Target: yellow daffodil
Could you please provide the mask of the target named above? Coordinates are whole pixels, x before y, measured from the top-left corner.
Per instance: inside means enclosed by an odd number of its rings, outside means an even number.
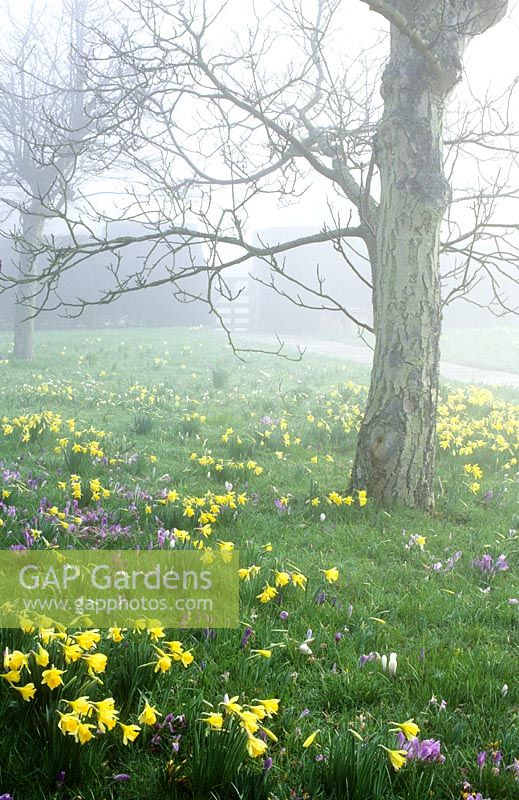
[[[164,653],[157,653],[157,659],[154,670],[155,673],[160,672],[164,673],[170,670],[172,666],[172,660],[169,656]]]
[[[302,746],[305,749],[309,748],[314,742],[316,738],[320,731],[319,729],[318,729],[308,736],[303,743]]]
[[[113,642],[118,643],[122,642],[124,638],[123,633],[126,629],[118,627],[109,627],[107,638],[110,638]]]
[[[261,603],[265,604],[269,602],[278,594],[277,589],[271,586],[267,582],[261,593],[257,595],[257,599],[259,599]]]
[[[103,733],[107,730],[113,730],[117,723],[118,713],[119,713],[115,708],[115,701],[111,696],[102,700],[92,704],[97,712],[97,723],[99,728]]]
[[[92,706],[89,700],[88,696],[82,696],[73,701],[65,700],[64,702],[71,707],[73,713],[79,716],[88,716],[92,711]]]
[[[396,726],[390,730],[393,732],[402,732],[408,741],[412,741],[413,739],[417,737],[420,732],[419,726],[415,723],[413,719],[410,719],[402,723],[392,722],[390,720],[389,724]]]
[[[28,667],[29,654],[25,654],[19,650],[12,651],[6,650],[4,656],[4,668],[19,671]]]
[[[0,673],[0,677],[10,683],[18,683],[21,678],[20,672],[17,670],[10,670],[6,673]]]
[[[288,585],[290,581],[290,574],[286,572],[275,570],[275,585],[278,587],[282,587]]]
[[[261,567],[253,564],[247,568],[242,568],[237,572],[241,580],[248,581],[252,578],[256,577],[260,573]]]
[[[226,694],[223,701],[219,704],[230,714],[234,714],[239,715],[242,710],[242,706],[236,702],[238,699],[238,695],[230,698]]]
[[[233,551],[235,547],[234,543],[230,541],[226,541],[218,540],[218,543],[217,541],[219,547],[222,552],[231,552]]]
[[[379,745],[388,753],[388,757],[391,764],[395,771],[399,770],[405,765],[408,755],[406,750],[395,750]]]
[[[49,659],[50,659],[48,651],[44,648],[40,644],[38,648],[38,652],[33,653],[37,666],[47,667],[49,663]]]
[[[39,631],[39,635],[44,645],[47,645],[54,640],[59,639],[66,640],[67,636],[65,632],[61,630],[56,631],[54,628],[42,627]]]
[[[241,722],[241,725],[248,733],[253,734],[257,732],[259,728],[258,719],[254,712],[249,710],[244,710],[239,713],[239,717]]]
[[[278,737],[269,729],[261,725],[260,726],[261,731],[273,742],[276,743],[278,742]]]
[[[91,730],[95,730],[95,725],[87,723],[80,723],[74,733],[74,738],[82,745],[86,744],[89,741],[95,737]]]
[[[336,566],[328,569],[322,569],[321,572],[323,572],[325,579],[330,583],[336,582],[339,578],[339,571]]]
[[[238,575],[240,579],[241,580],[245,581],[249,581],[251,577],[251,573],[250,568],[240,568],[238,571]]]
[[[58,723],[58,727],[63,734],[64,735],[69,734],[74,735],[78,728],[81,723],[80,719],[73,713],[63,713],[58,711],[60,718]]]
[[[304,589],[307,581],[307,577],[299,572],[294,572],[291,576],[292,584],[300,588]]]
[[[61,670],[56,668],[53,664],[50,669],[44,670],[42,673],[42,685],[46,685],[52,690],[56,689],[58,686],[63,685],[63,680],[61,676],[65,674],[65,670]]]
[[[97,723],[100,730],[104,733],[106,729],[110,731],[116,726],[118,720],[118,716],[119,712],[114,709],[102,708],[97,710]]]
[[[81,658],[87,663],[88,667],[89,673],[101,673],[105,671],[107,663],[107,656],[102,653],[95,653],[93,654],[85,655]]]
[[[60,643],[63,650],[65,661],[66,664],[70,664],[75,662],[79,660],[83,654],[83,651],[80,646],[76,643],[72,643],[64,644]]]
[[[174,640],[165,642],[164,643],[172,654],[176,654],[181,655],[183,651],[183,646],[181,642],[177,640]]]
[[[164,629],[160,626],[148,627],[148,632],[152,640],[153,641],[157,641],[162,638],[164,638],[165,634]]]
[[[259,699],[255,701],[263,707],[266,713],[269,718],[278,713],[279,709],[279,699],[273,698],[268,699]]]
[[[16,686],[13,686],[14,689],[19,692],[22,697],[24,701],[28,702],[33,699],[36,693],[36,689],[35,684],[32,682],[20,687]]]
[[[208,724],[211,729],[216,730],[221,730],[223,726],[223,716],[221,713],[213,712],[204,712],[202,716],[205,717],[202,721],[207,724]]]
[[[73,635],[73,637],[79,646],[84,650],[90,650],[100,641],[101,637],[99,631],[96,629],[79,632]]]
[[[134,724],[124,724],[120,722],[118,723],[121,728],[123,732],[123,745],[128,745],[128,743],[133,742],[139,735],[140,731],[140,727]]]
[[[268,649],[254,649],[250,651],[252,655],[248,657],[250,658],[261,657],[263,658],[270,659],[272,655],[272,650]]]
[[[262,756],[265,752],[267,748],[267,743],[261,739],[252,735],[253,734],[247,734],[247,752],[251,758],[256,758]]]
[[[149,705],[148,701],[146,699],[144,708],[139,717],[138,720],[141,724],[148,725],[154,725],[157,721],[157,717],[163,715],[154,707]]]
[[[194,661],[194,657],[190,651],[184,651],[180,656],[180,660],[183,666],[186,668]]]

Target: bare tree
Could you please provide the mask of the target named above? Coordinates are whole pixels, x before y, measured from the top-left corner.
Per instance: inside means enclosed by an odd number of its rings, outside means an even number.
[[[43,238],[31,252],[48,254],[33,297],[39,309],[65,305],[68,314],[79,313],[90,304],[108,303],[125,293],[169,283],[181,297],[203,299],[218,317],[217,297],[235,297],[228,276],[233,267],[260,258],[268,268],[268,277],[253,276],[297,305],[339,312],[375,336],[375,353],[368,402],[352,472],[352,484],[382,501],[429,507],[433,504],[433,470],[441,321],[440,228],[447,211],[443,250],[450,255],[448,301],[464,293],[485,274],[489,278],[495,304],[505,311],[510,305],[500,289],[496,273],[501,268],[513,282],[516,224],[495,222],[496,197],[516,194],[502,174],[486,175],[478,188],[452,195],[444,167],[445,157],[452,181],[460,154],[493,141],[507,164],[515,163],[512,149],[505,153],[513,125],[504,116],[488,130],[462,114],[444,152],[444,122],[448,99],[461,78],[463,53],[468,42],[504,17],[506,0],[357,0],[357,10],[368,7],[390,27],[389,51],[379,58],[374,36],[372,52],[349,59],[340,49],[349,6],[339,0],[281,0],[253,20],[246,33],[231,37],[233,6],[194,0],[126,0],[123,4],[129,19],[116,36],[99,33],[98,47],[88,60],[89,83],[98,87],[95,112],[119,138],[119,169],[131,170],[131,185],[117,215],[96,213],[87,197],[59,215],[68,228],[72,244],[59,248]],[[332,242],[352,276],[372,287],[373,321],[359,317],[331,293],[318,269],[312,283],[286,267],[283,254],[320,242]],[[317,187],[327,193],[314,234],[284,242],[251,240],[250,229],[263,196],[292,201]],[[112,253],[112,285],[97,296],[64,302],[60,296],[59,279],[98,252]],[[142,237],[107,237],[96,232],[91,220],[107,223],[116,216],[142,223]],[[149,255],[130,276],[119,269],[126,248],[136,241],[149,242]],[[190,291],[190,279],[199,274],[207,276],[204,293]],[[474,219],[456,218],[456,206],[469,205]],[[202,264],[191,252],[202,243],[207,256]],[[89,229],[89,241],[80,241],[79,233]],[[283,63],[283,69],[274,74],[272,63]]]
[[[74,185],[80,178],[79,164],[92,140],[91,121],[85,110],[85,75],[82,56],[88,11],[93,8],[93,0],[66,0],[61,5],[61,17],[56,21],[55,6],[50,9],[44,0],[32,0],[25,15],[11,2],[5,10],[8,20],[4,42],[0,55],[0,184],[5,189],[2,199],[4,227],[3,235],[11,242],[18,281],[16,296],[14,336],[14,354],[17,359],[29,360],[33,357],[34,337],[34,310],[32,281],[35,276],[36,246],[44,233],[46,221],[66,212]]]

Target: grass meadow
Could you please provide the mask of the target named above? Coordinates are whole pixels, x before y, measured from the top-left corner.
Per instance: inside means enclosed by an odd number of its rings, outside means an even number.
[[[3,662],[0,684],[0,795],[17,800],[139,798],[242,800],[457,800],[463,798],[519,798],[519,535],[519,395],[507,390],[443,385],[440,403],[435,512],[381,508],[364,493],[348,495],[348,479],[369,376],[362,368],[312,355],[297,364],[256,354],[243,363],[231,356],[220,333],[189,330],[41,333],[36,360],[29,367],[12,363],[0,340],[0,548],[200,548],[207,552],[239,550],[240,626],[229,630],[164,630],[151,619],[138,629],[64,630],[21,622],[20,630],[1,630]]]

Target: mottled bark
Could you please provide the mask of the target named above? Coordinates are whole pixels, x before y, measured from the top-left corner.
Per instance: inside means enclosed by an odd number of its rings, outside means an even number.
[[[373,272],[373,300],[376,343],[366,414],[359,435],[352,475],[353,488],[366,488],[369,495],[385,503],[395,502],[426,508],[433,506],[434,449],[439,375],[439,342],[441,327],[441,308],[439,278],[439,235],[441,222],[449,199],[449,189],[442,168],[442,127],[446,100],[461,75],[461,57],[468,33],[480,32],[484,9],[487,28],[503,10],[503,2],[413,2],[407,0],[387,5],[402,15],[392,27],[390,58],[382,80],[384,111],[375,142],[375,154],[380,173],[381,193],[376,232],[376,255]],[[404,19],[425,43],[421,51],[406,33]]]

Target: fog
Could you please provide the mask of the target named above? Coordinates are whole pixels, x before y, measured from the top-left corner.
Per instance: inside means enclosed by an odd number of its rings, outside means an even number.
[[[235,168],[245,174],[262,162],[246,163],[265,147],[256,128],[248,137],[234,132],[244,125],[239,113],[229,115],[229,147],[235,146],[234,164],[226,163],[221,129],[211,129],[214,107],[203,108],[203,95],[185,94],[168,109],[168,118],[135,114],[135,121],[118,119],[101,133],[102,149],[92,143],[103,121],[90,125],[88,143],[74,144],[74,158],[51,181],[68,183],[61,199],[54,199],[33,214],[45,223],[39,235],[56,246],[95,244],[89,253],[74,257],[37,300],[44,306],[36,327],[128,325],[218,325],[220,316],[236,330],[327,336],[335,331],[357,332],[356,320],[369,325],[372,321],[368,260],[362,246],[348,249],[354,275],[330,242],[315,243],[282,255],[275,297],[267,287],[269,266],[262,257],[241,258],[239,248],[224,239],[237,231],[251,246],[262,247],[313,235],[346,223],[350,212],[336,188],[316,172],[301,171],[293,185],[288,178],[281,192],[275,183],[259,192],[223,184]],[[86,2],[86,20],[77,28],[69,20],[83,4],[56,0],[5,0],[0,15],[3,30],[2,93],[20,97],[22,90],[8,82],[14,73],[35,85],[30,111],[49,119],[50,128],[34,117],[22,120],[22,129],[13,137],[13,122],[4,117],[4,151],[18,141],[20,161],[28,157],[20,142],[30,149],[58,147],[60,116],[54,104],[73,102],[73,86],[61,86],[81,63],[78,41],[69,46],[74,34],[96,65],[96,77],[115,68],[107,53],[107,39],[118,40],[127,29],[131,43],[146,46],[145,26],[152,4],[143,3],[141,20],[130,13],[131,4]],[[444,311],[445,326],[517,325],[517,317],[494,305],[498,318],[488,309],[497,291],[509,309],[519,306],[515,233],[519,174],[515,158],[508,153],[506,137],[500,137],[498,149],[446,152],[446,170],[453,186],[455,217],[444,224],[451,238],[481,223],[480,212],[490,226],[506,221],[511,244],[502,248],[506,265],[498,291],[489,272],[474,278],[470,300],[449,304]],[[472,130],[484,132],[486,124],[501,129],[507,116],[507,131],[519,130],[517,92],[505,94],[518,75],[516,51],[519,29],[519,3],[512,3],[506,19],[470,43],[464,59],[464,76],[450,100],[446,134],[460,128],[460,120],[487,105]],[[361,97],[373,96],[373,123],[381,108],[378,81],[387,56],[387,22],[358,0],[341,2],[331,28],[326,62],[331,75],[342,70]],[[29,207],[31,191],[17,175],[5,169],[1,251],[4,275],[15,276],[24,237],[20,209]],[[210,58],[246,45],[260,13],[256,4],[230,1],[214,24],[210,40]],[[300,60],[301,41],[282,33],[268,45],[266,62],[258,73],[267,84],[277,75],[288,77]],[[176,147],[187,148],[205,118],[207,126],[197,170],[206,169],[218,179],[209,192],[200,182],[189,190],[189,161],[177,158]],[[204,303],[206,291],[200,273],[167,286],[167,275],[192,272],[194,266],[225,269],[226,284],[208,309]],[[162,239],[119,246],[121,239],[142,238],[175,224],[192,231],[219,230],[222,240],[215,248],[213,238],[167,235]],[[261,4],[260,43],[275,30],[283,16],[271,2]],[[447,277],[461,256],[449,251],[441,255],[445,297],[453,290],[460,276]],[[14,288],[0,294],[0,316],[3,329],[11,328],[14,312]],[[130,289],[111,305],[92,305],[78,317],[77,300],[95,304],[100,292],[112,292],[117,271],[115,296]],[[79,104],[93,110],[107,85],[97,91],[87,82],[81,84]],[[327,299],[316,312],[298,306],[315,306],[311,296],[323,278]],[[478,196],[491,186],[499,187],[491,205],[475,210]],[[38,244],[32,256],[37,269],[45,270],[49,258]],[[20,49],[30,19],[40,38]],[[494,241],[480,245],[500,265]],[[164,36],[175,26],[166,14],[159,27]],[[298,8],[304,20],[316,3],[307,2]],[[71,137],[72,124],[61,121],[63,138]],[[209,18],[221,6],[211,0],[206,4]],[[102,247],[105,237],[118,239],[118,246]],[[374,174],[372,192],[379,195],[378,176]],[[341,308],[353,309],[353,320],[341,314]],[[296,290],[298,301],[295,306],[286,296]],[[362,119],[362,108],[355,109],[352,119]],[[126,132],[122,142],[117,142],[118,127]],[[294,276],[307,286],[294,289]],[[124,84],[124,60],[117,77]],[[136,291],[143,282],[159,285]],[[54,68],[45,75],[46,57]],[[174,146],[168,135],[179,130]],[[233,291],[239,294],[233,309]]]

